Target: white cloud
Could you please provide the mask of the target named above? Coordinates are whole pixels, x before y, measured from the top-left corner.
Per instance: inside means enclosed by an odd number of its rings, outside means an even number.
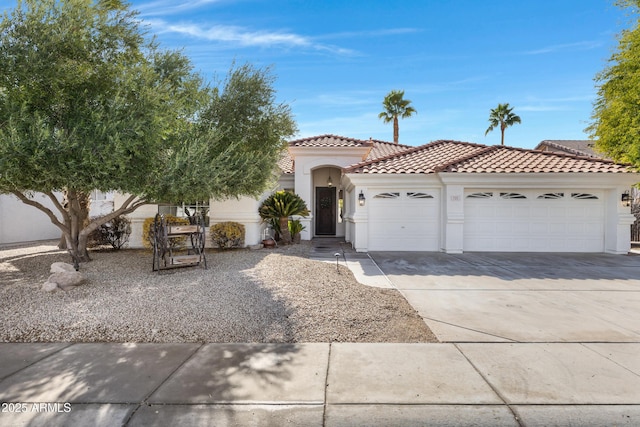
[[[189,0],[185,1],[171,0],[157,0],[135,6],[135,8],[140,12],[142,16],[156,16],[171,15],[177,13],[199,8],[200,7],[220,2],[220,0]]]
[[[533,50],[523,52],[522,54],[527,55],[536,55],[559,52],[560,51],[588,50],[595,49],[600,47],[604,44],[599,41],[583,41],[581,42],[571,43],[565,44],[561,44],[549,46]]]
[[[227,43],[234,47],[276,47],[309,49],[319,51],[324,51],[344,55],[350,55],[356,52],[335,46],[316,43],[313,39],[293,33],[281,31],[252,31],[240,26],[214,25],[206,27],[192,23],[172,23],[159,19],[146,20],[158,33],[174,33],[208,41]]]

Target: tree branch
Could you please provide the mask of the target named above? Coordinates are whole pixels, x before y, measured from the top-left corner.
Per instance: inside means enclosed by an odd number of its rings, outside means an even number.
[[[31,206],[35,207],[46,214],[50,219],[52,223],[64,231],[69,232],[68,227],[58,219],[55,215],[50,209],[38,202],[30,199],[25,195],[21,192],[17,191],[11,191],[11,193],[20,199],[24,203]]]

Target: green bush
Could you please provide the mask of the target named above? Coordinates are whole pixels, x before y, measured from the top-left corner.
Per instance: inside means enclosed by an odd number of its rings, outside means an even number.
[[[151,217],[144,220],[142,233],[143,235],[142,242],[145,247],[150,249],[153,248],[154,240],[154,225],[155,217]],[[169,238],[169,245],[172,250],[184,249],[186,245],[186,236],[180,236],[178,237],[173,237]],[[172,215],[164,215],[167,224],[182,225],[190,225],[189,219],[177,217]]]
[[[240,248],[244,247],[245,231],[244,225],[234,222],[221,222],[210,227],[210,235],[213,242],[215,242],[220,249]]]
[[[129,241],[131,230],[131,221],[125,216],[121,215],[102,225],[92,232],[89,236],[89,246],[93,247],[105,245],[111,245],[116,250],[118,250],[125,246]]]
[[[276,231],[279,233],[284,244],[291,243],[291,233],[289,232],[288,221],[290,216],[296,215],[304,217],[309,216],[309,211],[304,200],[296,194],[284,191],[277,191],[264,200],[259,208],[258,212],[263,221],[277,226]]]

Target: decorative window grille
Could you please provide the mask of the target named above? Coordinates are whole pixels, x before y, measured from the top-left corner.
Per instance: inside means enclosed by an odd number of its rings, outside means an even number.
[[[500,193],[500,197],[504,199],[526,199],[526,196],[522,195],[524,194],[510,192],[506,192],[504,193]]]
[[[580,200],[596,200],[599,198],[598,197],[592,194],[586,193],[572,193],[571,196],[572,198]]]
[[[473,193],[468,195],[467,198],[474,199],[487,199],[493,197],[493,193],[491,192],[479,192],[477,193]]]
[[[419,192],[407,192],[407,194],[408,198],[413,199],[432,199],[434,198],[431,194]]]
[[[564,193],[560,192],[558,193],[545,193],[538,196],[537,199],[559,199],[564,197]]]
[[[393,199],[401,197],[399,192],[386,192],[384,193],[380,193],[374,196],[374,198],[385,199]]]

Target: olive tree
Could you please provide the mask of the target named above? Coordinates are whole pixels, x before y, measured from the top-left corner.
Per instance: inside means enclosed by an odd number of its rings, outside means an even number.
[[[598,91],[592,116],[592,122],[586,130],[592,139],[596,139],[596,148],[615,160],[640,166],[640,22],[640,16],[638,12],[640,5],[640,0],[618,0],[616,5],[627,8],[632,18],[632,24],[630,29],[626,29],[618,36],[618,47],[609,60],[608,66],[595,77]]]
[[[144,204],[161,201],[173,202],[258,194],[263,190],[287,138],[295,134],[295,126],[288,105],[276,103],[270,70],[256,69],[249,65],[232,68],[226,80],[218,87],[211,87],[195,72],[189,59],[179,52],[160,49],[141,28],[137,15],[119,0],[25,0],[3,15],[0,27],[0,193],[13,194],[25,203],[43,211],[62,233],[74,262],[88,261],[87,238],[92,231],[115,217],[132,212]],[[94,190],[119,192],[129,195],[113,212],[90,222],[86,222],[86,195]],[[29,196],[36,191],[50,197],[55,209],[50,209]],[[66,202],[56,195],[66,193]]]

